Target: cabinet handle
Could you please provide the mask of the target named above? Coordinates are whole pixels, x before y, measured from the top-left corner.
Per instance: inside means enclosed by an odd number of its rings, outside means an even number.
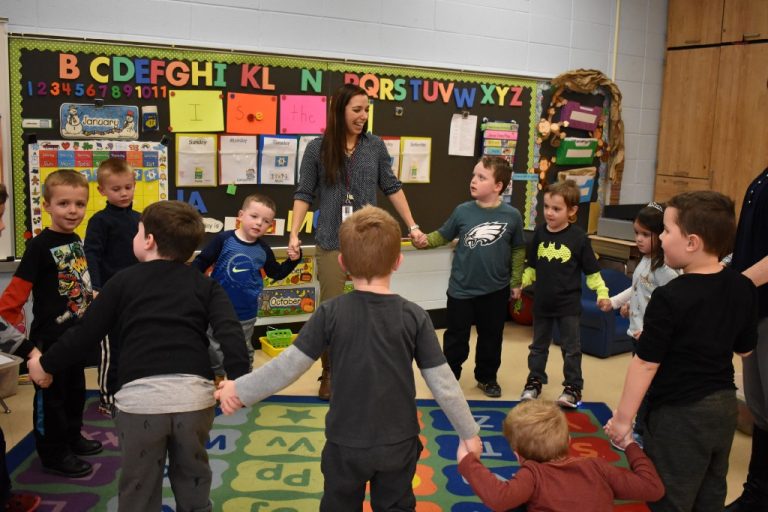
[[[694,39],[692,40],[685,40],[684,43],[687,44],[692,44],[701,42],[701,39]],[[744,37],[746,37],[745,35]]]
[[[743,40],[755,39],[760,37],[761,33],[753,33],[749,34],[743,34]]]

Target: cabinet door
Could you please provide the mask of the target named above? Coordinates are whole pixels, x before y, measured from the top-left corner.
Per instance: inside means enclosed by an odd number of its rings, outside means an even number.
[[[691,178],[709,178],[709,170],[713,123],[713,112],[716,96],[716,77],[719,64],[720,47],[668,51],[666,55],[659,133],[657,174],[681,176]]]
[[[706,179],[688,178],[684,178],[672,176],[657,175],[655,183],[654,200],[658,202],[666,202],[672,197],[680,193],[701,190],[710,190],[710,180]]]
[[[768,85],[768,43],[728,46],[721,49],[718,85],[718,99],[715,110],[711,163],[712,175],[712,188],[729,196],[736,201],[738,209],[748,185],[768,164]]]
[[[725,7],[723,15],[722,42],[742,41],[746,41],[758,39],[768,39],[768,1],[764,0],[725,0]]]
[[[721,39],[723,10],[724,0],[669,0],[668,7],[667,38],[667,47],[677,47],[720,43]]]

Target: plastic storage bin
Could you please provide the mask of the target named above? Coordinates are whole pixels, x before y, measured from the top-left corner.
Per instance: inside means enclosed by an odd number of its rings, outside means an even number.
[[[19,376],[19,368],[23,358],[17,356],[0,352],[0,398],[8,397],[16,394],[17,392]]]
[[[265,353],[271,357],[274,357],[278,355],[286,348],[291,345],[298,335],[299,334],[291,334],[289,339],[287,342],[283,341],[280,342],[281,346],[276,346],[270,342],[268,336],[259,337],[262,349]]]

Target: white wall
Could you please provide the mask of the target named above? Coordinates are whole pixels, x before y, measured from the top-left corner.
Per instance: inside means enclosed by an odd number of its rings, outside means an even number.
[[[627,162],[622,184],[621,203],[645,202],[652,198],[661,91],[667,0],[171,0],[0,0],[0,17],[9,18],[8,32],[139,42],[151,42],[416,65],[549,78],[575,68],[595,68],[612,77],[616,9],[620,1],[620,18],[615,80],[624,94],[623,110],[626,129]]]

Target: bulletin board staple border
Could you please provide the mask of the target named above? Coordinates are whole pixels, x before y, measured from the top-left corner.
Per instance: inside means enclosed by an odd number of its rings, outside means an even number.
[[[385,64],[337,58],[303,57],[236,50],[227,50],[190,46],[101,40],[39,35],[31,36],[15,33],[8,33],[11,117],[11,136],[13,199],[16,226],[27,225],[29,220],[25,210],[26,197],[24,191],[23,131],[21,127],[22,113],[21,50],[59,51],[90,54],[115,52],[116,48],[124,56],[135,57],[198,60],[205,60],[236,64],[252,63],[267,66],[295,68],[319,69],[330,72],[376,73],[382,75],[395,75],[480,84],[492,84],[506,86],[519,86],[531,89],[532,98],[537,98],[542,88],[547,87],[548,83],[545,79],[431,67]],[[15,228],[15,252],[18,258],[25,247],[25,232]],[[527,168],[532,168],[534,164],[535,137],[529,137],[529,146]],[[539,113],[533,104],[530,113],[531,126],[535,126]]]

